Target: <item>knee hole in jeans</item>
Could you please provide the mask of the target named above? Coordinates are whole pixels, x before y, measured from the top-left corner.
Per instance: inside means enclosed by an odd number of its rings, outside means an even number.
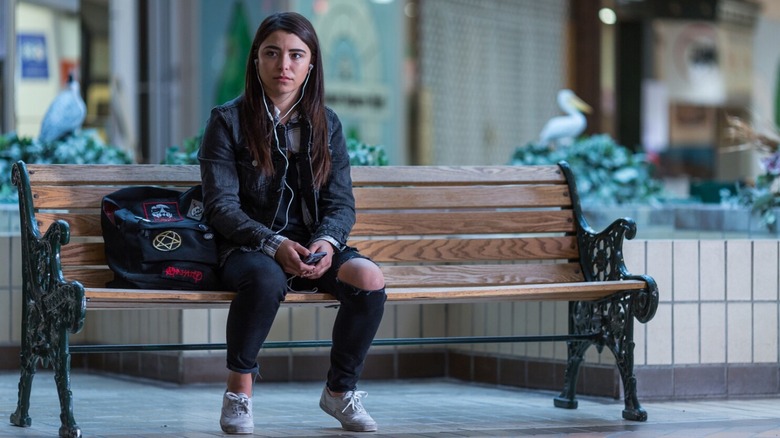
[[[371,261],[366,259],[355,258],[348,261],[341,266],[337,274],[338,281],[362,291],[377,291],[384,288],[385,282],[381,269],[377,265]]]

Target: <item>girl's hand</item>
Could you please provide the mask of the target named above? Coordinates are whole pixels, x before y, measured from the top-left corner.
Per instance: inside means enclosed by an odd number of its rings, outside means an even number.
[[[280,244],[275,255],[275,259],[281,266],[286,273],[303,277],[306,272],[310,271],[312,267],[303,263],[303,259],[311,252],[306,248],[293,240],[287,239]]]
[[[325,240],[318,240],[311,244],[308,250],[310,253],[321,252],[327,253],[325,256],[313,265],[307,265],[307,269],[302,277],[306,278],[315,279],[319,278],[331,267],[334,250],[333,246]]]

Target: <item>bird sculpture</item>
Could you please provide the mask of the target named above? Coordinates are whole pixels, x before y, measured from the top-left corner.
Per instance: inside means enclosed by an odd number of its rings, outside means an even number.
[[[68,78],[68,85],[55,98],[50,105],[46,112],[42,122],[39,137],[40,141],[46,143],[57,140],[81,128],[86,116],[86,105],[80,94],[80,86],[71,73]]]
[[[590,113],[592,109],[588,104],[583,101],[572,91],[568,89],[561,89],[557,95],[557,102],[560,108],[567,115],[553,117],[546,123],[540,133],[539,140],[539,144],[553,144],[563,146],[570,145],[585,129],[587,125],[586,119],[582,112]]]

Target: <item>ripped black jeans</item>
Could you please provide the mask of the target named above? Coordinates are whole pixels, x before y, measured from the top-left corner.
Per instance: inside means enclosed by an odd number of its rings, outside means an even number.
[[[224,287],[238,292],[230,306],[226,329],[227,353],[227,368],[234,372],[259,374],[257,358],[260,349],[266,339],[281,303],[288,290],[288,276],[274,259],[261,252],[243,252],[239,250],[229,255],[220,272]],[[382,319],[386,297],[384,290],[368,291],[357,289],[336,279],[340,265],[355,257],[366,258],[353,249],[349,248],[334,254],[331,268],[318,280],[293,279],[293,290],[303,290],[315,287],[333,294],[340,303],[332,331],[331,363],[327,378],[327,385],[332,391],[341,392],[355,390],[369,349]]]

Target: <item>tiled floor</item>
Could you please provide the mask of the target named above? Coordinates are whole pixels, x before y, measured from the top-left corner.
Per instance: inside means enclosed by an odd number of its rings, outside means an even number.
[[[622,401],[580,396],[577,411],[553,408],[551,392],[478,385],[449,380],[421,380],[417,381],[364,381],[359,389],[369,392],[364,404],[379,424],[380,430],[375,435],[398,437],[487,437],[504,436],[655,437],[780,437],[780,399],[676,402],[643,402],[650,418],[642,424],[621,419]],[[190,385],[182,386],[103,375],[91,375],[76,370],[71,377],[74,400],[74,413],[85,437],[205,437],[222,436],[218,422],[223,387],[219,385]],[[318,410],[318,398],[322,385],[318,383],[258,383],[254,397],[255,435],[270,437],[313,437],[373,435],[343,432],[336,421]],[[10,426],[9,416],[16,409],[18,372],[0,372],[0,437],[56,437],[59,426],[59,409],[52,373],[42,370],[35,378],[30,413],[33,423],[29,429]]]

